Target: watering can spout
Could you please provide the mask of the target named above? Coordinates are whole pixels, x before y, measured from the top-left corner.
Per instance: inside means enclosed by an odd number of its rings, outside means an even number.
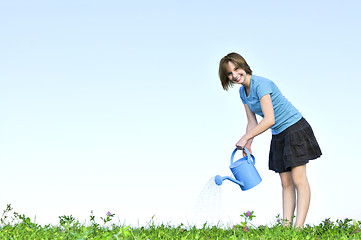
[[[229,176],[220,177],[222,176],[218,175],[216,175],[218,176],[215,176],[215,183],[218,185],[222,185],[223,181],[225,180],[229,180],[237,184],[241,187],[244,187],[244,183],[233,178]]]

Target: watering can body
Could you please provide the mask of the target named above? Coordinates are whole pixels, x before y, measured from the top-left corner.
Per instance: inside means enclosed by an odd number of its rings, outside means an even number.
[[[240,159],[234,162],[233,160],[236,152],[238,150],[237,148],[232,152],[231,159],[231,163],[230,167],[229,167],[235,179],[232,179],[234,178],[228,176],[222,177],[218,175],[215,177],[215,181],[217,185],[221,185],[224,180],[229,180],[239,185],[243,191],[245,191],[254,187],[259,184],[262,180],[254,164],[255,164],[255,159],[253,155],[250,155],[249,151],[247,148],[243,148],[246,150],[247,156]]]

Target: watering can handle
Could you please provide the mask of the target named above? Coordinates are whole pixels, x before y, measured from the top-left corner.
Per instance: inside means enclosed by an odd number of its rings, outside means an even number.
[[[247,157],[247,162],[250,163],[251,163],[252,160],[254,161],[254,165],[255,164],[255,160],[254,158],[252,159],[252,158],[249,151],[245,146],[244,149],[245,151],[246,149]],[[233,162],[234,156],[236,152],[238,149],[239,148],[235,148],[235,149],[232,153],[230,162],[232,166]]]

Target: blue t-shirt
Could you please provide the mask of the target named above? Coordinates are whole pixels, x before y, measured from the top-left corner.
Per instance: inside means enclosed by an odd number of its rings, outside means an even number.
[[[278,134],[298,121],[302,118],[302,114],[284,97],[278,88],[271,80],[258,76],[252,75],[251,80],[250,91],[249,96],[246,96],[244,86],[240,87],[239,91],[243,104],[247,104],[250,108],[252,112],[263,117],[264,117],[261,107],[260,100],[264,95],[270,94],[274,110],[275,124],[271,127],[273,136],[274,135]]]

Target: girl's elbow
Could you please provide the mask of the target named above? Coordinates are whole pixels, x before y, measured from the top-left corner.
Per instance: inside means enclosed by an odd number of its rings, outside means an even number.
[[[270,127],[274,125],[275,123],[275,118],[274,117],[270,117],[268,120],[269,125]]]

